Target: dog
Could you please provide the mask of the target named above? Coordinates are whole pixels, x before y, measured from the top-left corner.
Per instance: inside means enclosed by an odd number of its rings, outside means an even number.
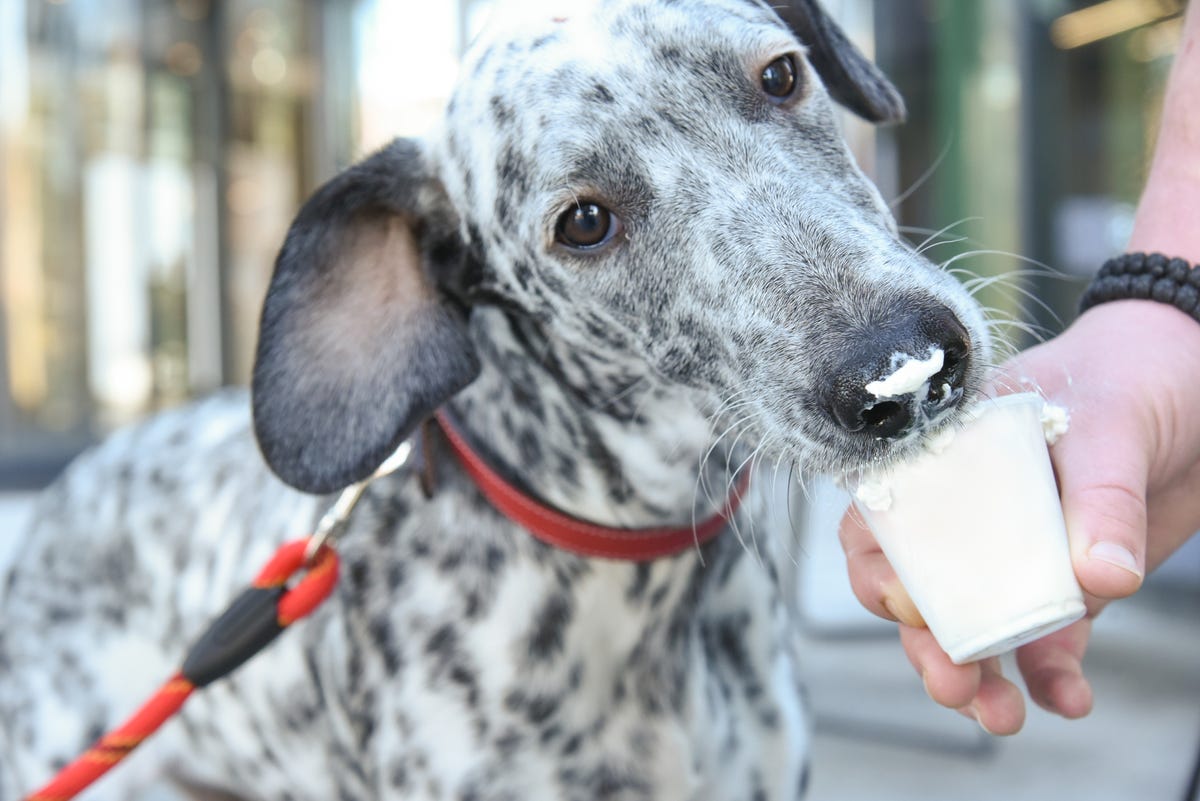
[[[331,601],[232,675],[197,694],[177,719],[84,797],[133,799],[148,782],[169,781],[193,797],[274,801],[329,799],[790,801],[805,795],[809,730],[781,544],[761,532],[754,493],[732,514],[739,468],[765,461],[834,474],[899,457],[954,421],[980,386],[990,347],[983,315],[959,284],[904,243],[881,196],[859,171],[837,131],[835,102],[873,122],[898,122],[905,112],[897,92],[813,0],[608,0],[499,10],[495,29],[472,47],[439,129],[423,140],[397,140],[330,180],[301,208],[282,246],[265,301],[250,399],[233,389],[121,432],[81,458],[42,496],[16,565],[3,583],[0,673],[0,800],[15,801],[44,782],[176,669],[189,644],[280,542],[310,532],[335,491],[366,478],[405,441],[415,443],[416,458],[370,486],[339,542],[343,577]],[[683,526],[731,513],[728,532],[661,558],[626,561],[549,546],[498,509],[453,450],[452,432],[523,497],[571,518],[620,530]],[[879,396],[865,386],[940,353],[921,386]]]

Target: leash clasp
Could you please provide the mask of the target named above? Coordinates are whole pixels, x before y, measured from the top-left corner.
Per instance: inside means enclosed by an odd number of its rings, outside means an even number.
[[[405,440],[377,469],[373,474],[366,479],[348,487],[340,493],[333,504],[319,520],[314,533],[310,538],[304,554],[304,563],[312,566],[321,548],[328,546],[341,535],[351,514],[369,486],[374,480],[389,475],[404,466],[409,460],[412,450],[411,442]]]

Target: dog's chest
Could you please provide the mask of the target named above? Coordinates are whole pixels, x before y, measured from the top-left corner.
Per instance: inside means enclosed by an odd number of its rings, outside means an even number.
[[[206,716],[220,717],[226,704],[242,704],[272,750],[290,754],[286,782],[295,797],[538,799],[791,799],[802,775],[805,733],[792,652],[786,646],[786,623],[759,566],[732,541],[711,548],[705,568],[688,558],[642,566],[579,560],[544,548],[496,521],[487,508],[457,497],[453,509],[413,508],[392,535],[376,524],[402,501],[376,497],[343,545],[345,577],[336,603],[235,686],[212,697]],[[456,524],[431,531],[429,520],[452,521]],[[215,740],[188,746],[222,748]],[[266,695],[251,699],[256,684]]]
[[[727,799],[740,797],[748,786],[762,786],[768,798],[792,798],[775,790],[798,782],[804,734],[791,654],[780,639],[784,624],[756,564],[722,544],[709,555],[709,567],[666,562],[644,567],[580,560],[550,551],[497,523],[488,511],[459,498],[453,511],[431,509],[436,517],[451,514],[470,537],[427,536],[420,531],[419,512],[382,554],[354,534],[345,544],[347,575],[338,607],[305,636],[305,660],[317,662],[315,685],[336,687],[331,718],[372,723],[340,727],[345,751],[373,754],[370,769],[357,776],[338,771],[354,797],[536,799],[586,798]]]

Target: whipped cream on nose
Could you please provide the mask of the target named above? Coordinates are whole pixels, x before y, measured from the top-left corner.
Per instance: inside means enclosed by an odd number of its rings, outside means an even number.
[[[905,359],[891,374],[879,380],[873,381],[865,385],[865,390],[877,398],[897,397],[915,392],[928,383],[929,379],[941,370],[944,365],[945,355],[943,349],[935,349],[927,359],[920,360],[906,354],[902,356],[898,354],[892,358],[895,364],[899,357]]]

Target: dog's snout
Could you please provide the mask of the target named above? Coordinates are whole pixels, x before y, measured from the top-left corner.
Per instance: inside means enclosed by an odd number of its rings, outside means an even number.
[[[928,401],[953,405],[961,398],[970,358],[970,340],[965,328],[954,315],[949,315],[946,326],[938,330],[937,346],[943,351],[943,366],[930,380]]]
[[[848,386],[834,392],[826,404],[826,409],[834,421],[848,433],[865,435],[881,439],[890,439],[901,435],[909,429],[913,421],[913,411],[910,397],[898,396],[880,400],[860,387]]]
[[[948,308],[909,313],[897,324],[868,332],[849,347],[850,353],[834,371],[821,397],[821,402],[830,418],[845,432],[880,439],[898,438],[956,405],[962,396],[971,356],[970,339],[965,327]]]

